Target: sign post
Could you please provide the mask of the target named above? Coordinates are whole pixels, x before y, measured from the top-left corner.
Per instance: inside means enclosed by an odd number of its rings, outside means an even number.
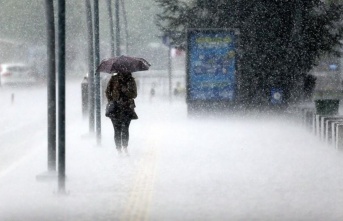
[[[168,79],[169,85],[168,89],[169,93],[169,100],[171,103],[172,99],[172,62],[171,51],[172,47],[170,37],[166,35],[164,35],[162,40],[164,45],[165,44],[168,48]]]

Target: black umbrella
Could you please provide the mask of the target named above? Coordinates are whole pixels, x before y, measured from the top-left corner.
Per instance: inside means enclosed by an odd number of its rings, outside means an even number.
[[[148,70],[151,65],[145,59],[141,58],[126,56],[121,55],[123,56],[114,57],[102,60],[100,64],[97,69],[97,72],[116,73],[120,72],[123,73],[128,73]]]

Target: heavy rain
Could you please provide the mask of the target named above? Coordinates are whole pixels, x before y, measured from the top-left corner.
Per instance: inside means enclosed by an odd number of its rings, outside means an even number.
[[[343,0],[288,1],[208,0],[89,0],[79,1],[49,0],[25,1],[1,1],[0,14],[2,25],[0,42],[0,220],[8,221],[131,220],[331,220],[343,220],[342,202],[343,166],[343,136],[342,81]],[[119,105],[117,112],[108,114],[108,103]]]

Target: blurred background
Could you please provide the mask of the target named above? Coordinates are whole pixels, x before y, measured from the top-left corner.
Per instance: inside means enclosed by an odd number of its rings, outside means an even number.
[[[46,43],[47,39],[45,7],[44,1],[26,1],[14,0],[12,1],[1,1],[0,14],[2,29],[0,32],[0,63],[25,63],[31,66],[43,77],[46,70]],[[125,0],[125,8],[128,27],[128,33],[125,33],[125,23],[123,17],[123,10],[120,10],[121,26],[121,48],[122,54],[144,57],[152,64],[152,68],[156,70],[165,69],[167,64],[168,47],[162,44],[161,33],[154,23],[155,17],[159,10],[156,4],[153,0],[138,1],[132,0]],[[87,64],[87,31],[85,1],[66,1],[66,36],[67,76],[84,76],[88,69]],[[99,1],[100,21],[100,60],[111,56],[110,35],[107,1]],[[176,67],[183,67],[182,59],[179,59],[181,64]],[[57,17],[55,21],[57,25]]]

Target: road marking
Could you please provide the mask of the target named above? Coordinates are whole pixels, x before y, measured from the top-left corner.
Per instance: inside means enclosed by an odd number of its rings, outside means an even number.
[[[8,174],[13,171],[24,163],[25,163],[29,160],[30,160],[35,156],[39,154],[42,150],[40,145],[36,146],[35,147],[35,144],[33,148],[29,150],[25,149],[25,150],[25,152],[20,152],[20,154],[13,155],[9,162],[1,164],[0,173],[0,183],[2,178],[3,178]],[[41,131],[39,131],[32,135],[30,139],[25,140],[21,140],[20,139],[18,143],[14,143],[8,148],[14,148],[21,147],[21,149],[19,150],[24,150],[22,147],[29,147],[33,145],[33,141],[41,139],[41,138],[45,132]]]
[[[21,157],[4,169],[1,169],[0,172],[0,182],[1,184],[1,180],[8,174],[16,169],[20,166],[33,158],[33,156],[37,155],[40,150],[38,147],[37,149],[33,150],[25,155]],[[21,144],[26,144],[27,142],[23,141],[25,142],[21,142]]]
[[[6,126],[5,130],[3,127],[2,130],[0,132],[0,136],[10,134],[8,133],[13,133],[19,130],[25,130],[27,128],[32,128],[32,126],[36,126],[37,124],[38,123],[34,120],[33,120],[22,123],[22,122],[18,125],[6,125]],[[5,121],[4,125],[6,123]],[[43,125],[42,123],[41,125]]]
[[[138,166],[138,169],[132,189],[130,193],[128,202],[126,206],[121,220],[126,221],[142,221],[149,220],[151,202],[152,202],[154,187],[157,171],[157,166],[159,154],[159,140],[162,139],[162,131],[156,128],[151,131],[147,137],[153,138],[147,142],[149,147]]]

